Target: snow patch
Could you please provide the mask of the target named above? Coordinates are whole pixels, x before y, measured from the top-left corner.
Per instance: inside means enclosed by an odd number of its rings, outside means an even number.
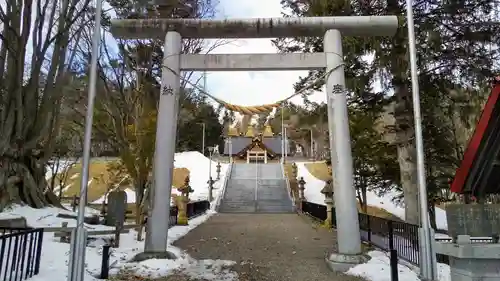
[[[45,177],[47,181],[57,174],[62,172],[71,167],[74,163],[74,161],[70,160],[59,160],[59,167],[53,172],[51,167],[48,164],[46,167],[46,172]]]
[[[209,166],[211,169],[212,180],[216,180],[217,174],[216,170],[217,162],[211,160],[198,152],[183,152],[175,154],[174,168],[187,168],[190,172],[190,183],[191,187],[194,191],[189,195],[192,201],[207,200],[208,198],[208,192]],[[227,163],[221,163],[221,171],[220,173],[221,179],[214,184],[213,196],[216,198],[221,194],[221,188],[216,188],[222,183],[228,167]],[[127,203],[135,203],[136,199],[135,191],[131,187],[124,190],[127,194]],[[100,204],[105,200],[107,200],[107,195],[104,195],[91,203]],[[181,193],[174,187],[172,187],[172,194],[181,195]]]
[[[174,164],[175,168],[187,168],[190,172],[190,183],[191,187],[194,191],[189,195],[191,200],[195,201],[208,199],[208,194],[209,166],[210,168],[210,173],[213,180],[216,180],[217,174],[216,170],[217,162],[211,160],[199,152],[195,151],[187,152],[176,153]],[[221,168],[220,175],[221,179],[214,184],[213,196],[216,198],[220,196],[222,184],[228,167],[228,163],[221,163]],[[180,195],[176,188],[172,189],[172,194],[176,194]]]
[[[390,260],[386,253],[378,251],[372,251],[367,254],[372,258],[366,263],[358,265],[350,269],[346,274],[363,277],[372,281],[391,281]],[[420,281],[418,273],[405,266],[400,264],[398,266],[399,280],[410,281]],[[450,273],[450,269],[448,265],[438,263],[438,281],[451,281]]]
[[[307,201],[318,204],[325,205],[323,195],[320,191],[325,186],[325,182],[313,176],[308,170],[305,165],[307,163],[304,162],[300,163],[296,163],[297,167],[297,174],[299,178],[303,176],[306,183],[305,186],[304,195]],[[396,191],[392,191],[386,192],[383,196],[379,196],[373,191],[367,191],[367,204],[370,206],[382,209],[404,220],[405,218],[405,210],[403,206],[394,202],[394,198],[398,195]],[[436,208],[436,222],[438,229],[447,230],[447,221],[446,212],[440,208]]]
[[[386,253],[378,251],[374,251],[369,253],[371,260],[364,264],[359,265],[349,270],[348,274],[360,276],[372,281],[390,281],[390,263]],[[296,163],[297,167],[297,174],[298,178],[303,177],[306,183],[305,186],[304,195],[307,201],[317,204],[324,205],[324,195],[319,191],[324,187],[325,182],[313,176],[308,170],[305,165],[307,163]],[[374,191],[367,191],[367,205],[380,208],[402,219],[405,219],[405,211],[403,207],[395,203],[392,199],[397,196],[396,192],[387,192],[382,196],[378,196]],[[410,281],[415,281],[420,280],[417,273],[402,265],[399,265],[399,280]],[[439,229],[447,229],[447,220],[445,211],[440,208],[436,208],[436,224]],[[450,269],[448,265],[444,264],[438,264],[438,281],[450,281]],[[436,238],[450,238],[446,235],[436,234]]]
[[[171,245],[176,240],[185,235],[191,230],[207,220],[216,211],[210,210],[205,214],[190,220],[188,226],[174,226],[168,230],[168,250],[180,257],[175,260],[160,260],[154,259],[136,263],[128,262],[131,258],[144,249],[144,241],[136,241],[137,232],[133,230],[120,236],[120,247],[112,250],[110,262],[113,266],[110,273],[116,273],[121,270],[128,270],[140,276],[166,276],[178,270],[193,279],[202,278],[217,281],[238,281],[236,274],[229,271],[226,267],[233,265],[233,261],[217,260],[195,260],[179,249]],[[43,238],[43,244],[40,271],[39,275],[29,279],[33,281],[67,281],[67,275],[70,244],[62,243],[53,237],[53,233],[46,232]],[[211,161],[198,152],[176,153],[176,167],[187,167],[191,173],[191,184],[195,192],[190,196],[196,200],[200,200],[208,198],[208,164],[212,166],[212,177],[216,178],[216,162]],[[77,216],[77,212],[51,207],[36,209],[27,206],[15,205],[0,214],[0,219],[22,217],[26,218],[28,225],[34,227],[59,227],[63,222],[67,222],[69,227],[76,227],[76,220],[56,217],[60,212]],[[102,246],[105,242],[101,239],[97,239],[86,248],[86,267],[84,281],[96,281],[100,271],[102,256]],[[218,200],[226,172],[227,164],[221,164],[221,179],[214,184],[214,201]],[[84,224],[87,229],[95,230],[114,229],[108,226]],[[135,193],[131,188],[125,189],[129,203],[135,202]],[[86,215],[98,214],[99,210],[86,207]]]
[[[324,200],[325,200],[324,195],[319,191],[325,186],[325,182],[313,176],[308,170],[305,165],[307,163],[296,163],[297,167],[297,174],[299,178],[303,176],[306,183],[305,186],[304,195],[307,201],[317,204],[325,205]],[[376,193],[372,191],[367,191],[367,204],[370,206],[377,207],[383,209],[392,214],[400,218],[404,219],[404,208],[395,203],[392,199],[398,195],[394,192],[390,192],[386,193],[383,197],[379,197]]]

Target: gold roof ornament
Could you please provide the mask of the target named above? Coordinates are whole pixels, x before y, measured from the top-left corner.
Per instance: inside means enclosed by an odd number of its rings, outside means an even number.
[[[228,130],[228,136],[239,136],[238,129],[234,127],[230,127]]]
[[[254,132],[254,128],[252,126],[248,126],[248,129],[245,135],[247,137],[253,137],[255,136]]]
[[[270,125],[266,125],[264,130],[263,135],[265,137],[273,137],[274,135],[274,134]]]

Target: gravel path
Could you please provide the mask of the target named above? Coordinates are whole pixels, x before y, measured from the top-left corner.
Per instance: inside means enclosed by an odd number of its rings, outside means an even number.
[[[238,263],[229,269],[238,273],[240,281],[359,281],[364,279],[332,272],[327,267],[324,259],[328,252],[334,249],[335,241],[334,232],[317,227],[309,219],[296,214],[216,214],[207,221],[191,231],[173,244],[185,250],[195,259],[230,260]]]

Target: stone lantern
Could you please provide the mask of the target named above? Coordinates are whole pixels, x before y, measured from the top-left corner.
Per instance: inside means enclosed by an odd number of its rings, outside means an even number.
[[[298,180],[298,184],[300,200],[303,201],[305,200],[304,189],[305,191],[305,183],[306,183],[303,177],[300,177],[299,182]]]
[[[218,162],[216,168],[217,176],[216,180],[220,180],[221,166],[220,162]]]
[[[214,181],[211,176],[208,181],[207,180],[209,192],[208,196],[208,200],[210,203],[213,199],[213,185],[215,181]]]
[[[325,225],[326,226],[331,227],[332,225],[332,216],[335,214],[332,214],[333,205],[333,193],[334,195],[333,186],[333,182],[332,180],[328,180],[325,185],[321,192],[325,197],[325,202],[327,209],[327,217],[324,223]]]
[[[292,163],[292,178],[295,179],[297,178],[297,174],[298,170],[296,163]]]
[[[183,186],[178,188],[178,189],[181,193],[178,204],[178,214],[177,223],[180,225],[188,225],[187,209],[187,205],[189,201],[189,193],[195,191],[191,188],[190,183],[190,177],[186,176]]]

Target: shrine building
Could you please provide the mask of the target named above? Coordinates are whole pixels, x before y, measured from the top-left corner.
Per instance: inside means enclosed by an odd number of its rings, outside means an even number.
[[[270,125],[265,125],[263,132],[255,132],[256,130],[251,126],[249,126],[245,133],[239,131],[239,129],[234,127],[229,128],[227,135],[225,136],[224,151],[224,155],[232,157],[233,161],[237,162],[256,163],[278,162],[282,156],[282,145],[283,141],[281,135],[276,135],[273,133]]]

